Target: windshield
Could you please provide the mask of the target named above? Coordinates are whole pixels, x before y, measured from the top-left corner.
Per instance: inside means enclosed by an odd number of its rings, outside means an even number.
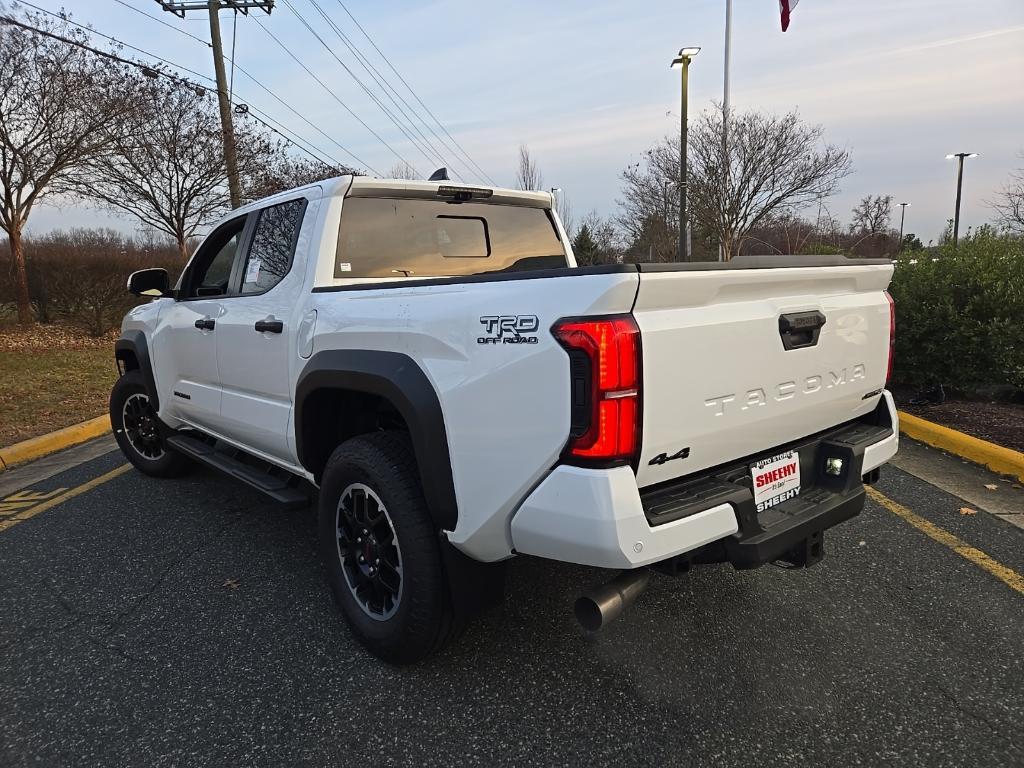
[[[437,200],[369,198],[347,198],[343,205],[334,272],[336,278],[457,276],[491,272],[545,269],[567,266],[565,251],[548,210],[538,208],[480,203],[454,203]]]

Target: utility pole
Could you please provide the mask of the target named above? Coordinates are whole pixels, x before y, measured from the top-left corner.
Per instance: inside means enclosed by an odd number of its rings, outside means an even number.
[[[248,15],[249,9],[258,8],[269,14],[273,10],[274,0],[157,0],[164,10],[184,18],[187,11],[206,10],[209,16],[210,29],[222,132],[223,148],[223,157],[228,179],[231,204],[234,209],[241,205],[241,187],[239,178],[232,115],[225,68],[219,20],[219,10],[226,8]]]
[[[233,209],[241,205],[241,190],[238,172],[234,133],[231,110],[227,88],[226,74],[224,66],[222,44],[219,20],[220,0],[209,0],[208,9],[218,95],[219,108],[222,128],[223,148],[223,155],[228,178],[231,203]]]
[[[954,249],[958,244],[958,237],[960,216],[962,185],[964,158],[970,158],[977,157],[977,153],[967,153],[961,152],[946,155],[946,159],[958,158],[958,164],[957,187],[956,195],[953,240]]]

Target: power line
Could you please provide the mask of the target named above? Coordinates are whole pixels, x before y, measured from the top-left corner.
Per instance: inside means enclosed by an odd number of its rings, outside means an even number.
[[[253,75],[236,63],[232,62],[236,69],[292,113],[340,149],[357,163],[380,177],[382,174],[312,122]],[[199,42],[208,47],[212,47],[207,41],[130,5],[122,0],[114,0],[120,4],[183,35]],[[215,82],[211,77],[195,72],[173,62],[166,62],[172,65],[211,82]],[[247,106],[270,119],[266,114],[249,103]],[[339,167],[347,165],[332,158],[332,162]],[[276,123],[284,128],[283,124],[275,120]],[[318,150],[328,157],[331,157],[325,152]],[[116,42],[120,42],[113,38],[109,38]],[[307,142],[310,146],[314,146],[311,142]],[[297,136],[296,132],[290,131]]]
[[[203,44],[205,47],[213,47],[210,43],[205,40],[161,19],[131,5],[123,0],[113,0],[123,6],[164,26]]]
[[[390,60],[377,45],[348,9],[343,0],[336,0],[363,35],[386,63],[391,70],[446,135],[462,153],[468,162],[495,186],[497,185],[470,156],[462,146],[445,127],[397,70]]]
[[[326,42],[288,0],[282,0],[300,22],[324,47],[366,94],[381,110],[420,153],[426,158],[428,163],[432,163],[439,159],[441,163],[445,163],[444,158],[439,156],[433,157],[415,139],[380,100],[337,55]]]
[[[194,89],[212,90],[206,87],[169,73],[154,70],[141,62],[131,60],[93,47],[84,43],[65,37],[0,14],[0,23],[9,24],[84,50],[93,54],[140,70],[149,76],[161,75],[180,85],[186,85]],[[272,132],[277,134],[318,161],[326,165],[331,165],[305,147],[302,143],[284,133],[257,116],[250,116],[256,121]],[[38,10],[66,21],[70,21],[65,18],[44,9],[34,6]],[[214,82],[210,77],[194,72],[192,73],[210,82]],[[333,166],[340,168],[345,165],[332,158]],[[155,58],[160,58],[139,49],[135,49]],[[263,115],[262,111],[252,107],[252,109]],[[114,38],[107,38],[119,43],[124,44]],[[193,72],[184,67],[179,67],[186,71]],[[173,66],[181,66],[168,61]],[[77,26],[83,26],[71,22]]]
[[[61,15],[36,6],[28,2],[22,3],[28,5],[44,13],[116,43],[124,46],[186,72],[216,85],[216,81],[203,73],[197,72],[175,62],[162,58],[143,49],[132,46],[116,38],[99,32],[87,26],[73,21]],[[238,70],[282,104],[337,146],[359,164],[379,175],[381,174],[351,151],[318,128],[312,123],[274,93],[261,82],[241,67],[237,66]],[[316,157],[299,142],[303,142],[316,147],[304,139],[298,141],[294,138],[290,139],[279,131],[273,131],[282,136],[310,155]],[[208,43],[197,37],[153,17],[149,17],[203,43],[209,47]],[[331,159],[331,163],[327,163],[319,158],[315,158],[327,165],[332,164],[340,168],[346,165],[319,149],[317,150]],[[268,115],[251,104],[246,104],[247,107],[270,119]],[[279,121],[274,120],[274,122],[284,130],[289,131],[294,137],[298,137],[297,133],[288,129]],[[266,127],[273,128],[262,121],[256,120]],[[212,90],[217,91],[216,87]]]
[[[373,80],[420,138],[442,164],[451,168],[457,177],[462,175],[454,166],[450,159],[445,159],[444,154],[450,150],[431,128],[433,135],[441,144],[441,150],[426,136],[417,124],[417,120],[430,130],[429,125],[368,59],[315,0],[307,0],[327,23]],[[409,114],[415,115],[415,120]],[[459,157],[458,162],[463,162]]]
[[[56,13],[40,7],[26,0],[21,0],[23,4],[43,13],[127,48],[212,83],[216,83],[213,79],[204,74],[125,42],[119,39],[97,31],[92,28],[74,21],[64,15]],[[249,108],[280,126],[280,131],[259,118],[253,117],[268,129],[281,136],[301,150],[315,159],[328,165],[333,163],[337,168],[345,165],[300,137],[296,133],[251,104],[246,104]],[[235,65],[240,72],[294,114],[360,164],[379,176],[383,175],[335,139],[326,133],[266,86],[261,81],[239,65]],[[280,40],[261,24],[261,28],[294,60],[358,121],[399,159],[419,175],[414,166],[399,153],[368,125],[350,108],[321,80],[292,53]],[[423,107],[439,125],[442,129],[462,151],[470,163],[486,178],[493,184],[495,183],[468,155],[462,147],[454,139],[415,93],[409,85],[401,76],[347,9],[339,0],[345,11],[393,71]],[[6,19],[12,23],[36,31],[64,42],[84,48],[97,55],[112,59],[131,66],[148,70],[150,68],[141,66],[136,62],[118,57],[88,46],[84,46],[74,41],[53,35],[37,28],[22,24],[12,19]],[[122,0],[114,0],[119,4],[196,41],[207,47],[211,45],[201,38],[134,7]],[[338,60],[367,93],[395,122],[395,119],[342,61]],[[330,48],[291,5],[285,0],[291,10],[325,47]],[[319,152],[331,159],[331,163],[326,163],[323,159],[312,152],[304,144],[308,144]],[[163,71],[164,75],[175,81],[190,85],[194,87],[200,87],[182,78],[176,78]],[[324,16],[339,35],[346,39],[334,23],[326,15],[317,5],[317,10]],[[438,157],[444,165],[445,159],[437,152]],[[429,125],[425,123],[435,136],[438,136]],[[422,152],[422,148],[413,141],[414,145]],[[398,125],[408,138],[413,139]],[[289,132],[290,136],[285,134],[281,130]],[[436,154],[436,149],[430,147]]]
[[[24,0],[19,0],[20,4],[25,5],[45,14],[58,19],[66,23],[84,30],[91,34],[103,38],[166,64],[176,67],[193,75],[209,79],[205,75],[138,48],[113,37],[97,31],[87,25],[76,22],[65,15],[47,10]],[[121,60],[129,63],[129,60]]]
[[[382,176],[382,174],[357,156],[324,131],[318,126],[281,98],[260,81],[239,65],[237,65],[238,71],[265,91],[272,97],[312,128],[341,149],[348,155],[356,160],[356,162],[368,169],[378,176]]]
[[[457,150],[453,150],[452,145],[437,134],[433,127],[405,97],[401,95],[388,79],[345,33],[341,29],[324,9],[314,0],[308,1],[324,18],[356,58],[360,64],[381,87],[385,89],[385,94],[401,113],[408,118],[407,110],[414,115],[423,127],[427,129],[440,145],[443,151],[437,155],[452,152],[461,165],[463,161]],[[480,180],[484,181],[484,175],[471,164],[467,164],[468,170]],[[410,118],[410,123],[423,138],[433,147],[433,142],[425,136],[414,121]],[[404,111],[395,101],[396,97],[404,106]],[[450,161],[447,165],[452,166]]]
[[[415,167],[387,142],[352,110],[337,94],[318,77],[286,46],[260,21],[256,21],[257,26],[266,34],[280,47],[313,79],[337,101],[342,107],[400,160],[408,165],[415,171]]]

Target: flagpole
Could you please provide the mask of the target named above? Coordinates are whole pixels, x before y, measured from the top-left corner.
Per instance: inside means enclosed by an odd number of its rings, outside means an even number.
[[[723,118],[722,139],[724,170],[725,178],[724,193],[728,190],[729,179],[728,146],[728,126],[730,107],[730,68],[731,46],[732,0],[726,0],[726,12],[724,58]],[[724,261],[724,244],[720,237],[719,250],[719,261]]]

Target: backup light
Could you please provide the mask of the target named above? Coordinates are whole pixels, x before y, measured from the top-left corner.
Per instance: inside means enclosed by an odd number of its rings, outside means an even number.
[[[832,476],[838,477],[842,475],[844,462],[842,458],[834,457],[827,457],[825,463],[825,474]]]

